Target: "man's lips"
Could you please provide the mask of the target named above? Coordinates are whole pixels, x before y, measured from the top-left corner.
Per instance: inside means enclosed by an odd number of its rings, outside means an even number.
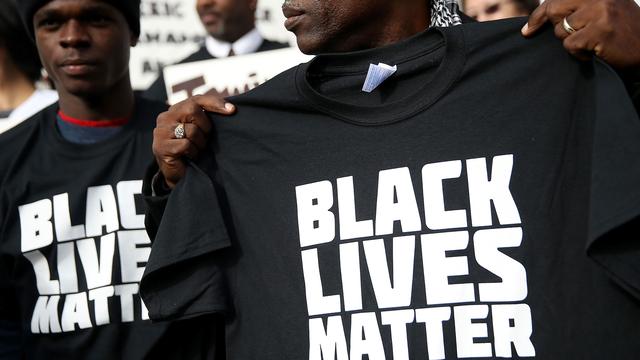
[[[200,14],[200,18],[202,23],[206,25],[218,22],[220,18],[220,14],[213,12],[205,12]]]
[[[305,13],[303,10],[292,7],[285,4],[282,8],[283,13],[286,18],[284,25],[287,30],[293,29],[300,20]]]
[[[87,74],[93,71],[97,67],[96,63],[91,61],[79,59],[72,59],[63,61],[60,66],[63,72],[69,75],[74,76],[78,76]]]

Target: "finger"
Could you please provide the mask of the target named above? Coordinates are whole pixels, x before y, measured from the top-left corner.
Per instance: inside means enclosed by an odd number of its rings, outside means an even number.
[[[204,134],[208,134],[211,132],[213,125],[210,118],[207,115],[200,107],[198,110],[194,110],[192,117],[190,118],[190,122],[199,128]]]
[[[554,33],[556,37],[562,40],[566,39],[570,34],[565,30],[562,22],[558,22],[554,27]]]
[[[524,26],[521,31],[524,36],[530,36],[534,34],[537,30],[541,28],[543,24],[547,22],[548,18],[547,17],[547,7],[550,0],[543,3],[535,9],[529,17],[528,22]]]
[[[567,30],[564,23],[565,19],[570,28],[572,28],[577,31],[585,27],[587,22],[587,21],[584,15],[584,10],[577,10],[576,12],[572,13],[562,20],[555,24],[554,29],[555,36],[563,41],[565,39],[574,33]]]
[[[563,41],[563,45],[568,52],[580,60],[590,60],[594,54],[595,49],[599,47],[599,43],[597,30],[594,30],[594,26],[587,26],[570,35]]]
[[[192,98],[187,101],[181,104],[180,108],[176,109],[176,115],[175,117],[178,122],[186,123],[190,123],[195,125],[199,127],[206,135],[211,131],[212,127],[211,121],[206,114],[204,109],[196,102],[194,98]]]
[[[175,112],[170,111],[166,111],[159,114],[156,120],[156,128],[169,127],[175,126],[175,123],[177,123]]]
[[[200,130],[196,125],[189,123],[184,123],[184,137],[182,138],[192,142],[199,151],[205,149],[207,145],[207,135]],[[176,138],[175,133],[175,126],[172,128],[166,127],[162,127],[154,129],[154,142],[159,149],[165,146],[163,145],[177,139]],[[179,156],[183,154],[175,154]]]
[[[189,140],[195,145],[198,150],[202,150],[206,148],[207,142],[207,135],[197,126],[193,124],[184,124],[185,132],[185,137]]]
[[[191,159],[194,159],[198,156],[199,152],[198,148],[190,140],[186,139],[173,139],[163,143],[161,148],[159,152],[159,156],[169,162],[173,161],[178,160],[184,157]]]
[[[224,99],[214,95],[197,95],[190,98],[203,109],[208,112],[212,112],[224,115],[229,115],[235,112],[235,106],[232,104],[225,101]]]
[[[531,15],[527,24],[523,27],[522,32],[524,36],[530,36],[537,32],[547,22],[551,22],[554,26],[575,11],[579,6],[581,0],[547,0],[536,9]]]

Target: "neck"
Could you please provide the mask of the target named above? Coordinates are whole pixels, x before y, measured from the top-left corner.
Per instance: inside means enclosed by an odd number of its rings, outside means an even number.
[[[70,94],[59,87],[59,103],[60,109],[64,114],[73,118],[91,121],[101,121],[124,118],[128,117],[132,114],[134,105],[134,97],[128,75],[125,80],[105,91],[97,94],[85,95]]]
[[[0,66],[0,110],[6,111],[14,109],[24,102],[32,95],[35,90],[34,84],[12,64],[11,65]]]
[[[238,40],[243,36],[250,32],[255,26],[255,22],[250,22],[242,25],[234,25],[238,27],[237,28],[219,36],[217,35],[213,37],[219,40],[224,41],[229,43],[233,43]]]
[[[392,1],[389,2],[393,5],[377,18],[382,21],[372,21],[368,27],[362,28],[362,24],[356,24],[361,30],[351,32],[352,35],[347,39],[337,39],[331,46],[333,52],[342,52],[363,50],[376,48],[392,44],[408,38],[426,30],[430,24],[430,9],[426,1],[417,2],[415,6],[398,6]]]

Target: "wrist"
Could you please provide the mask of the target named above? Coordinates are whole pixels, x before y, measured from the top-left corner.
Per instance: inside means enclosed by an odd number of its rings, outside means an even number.
[[[154,176],[152,180],[152,196],[164,196],[169,194],[175,186],[175,184],[171,185],[165,178],[162,173],[163,172],[158,171]]]

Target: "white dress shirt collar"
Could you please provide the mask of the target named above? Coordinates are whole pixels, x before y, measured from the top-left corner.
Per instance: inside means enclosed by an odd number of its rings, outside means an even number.
[[[207,37],[205,41],[205,46],[208,52],[215,58],[224,58],[228,57],[230,51],[232,48],[235,55],[243,55],[256,52],[262,44],[264,40],[256,28],[254,28],[233,43],[230,43],[216,39],[210,36]]]

